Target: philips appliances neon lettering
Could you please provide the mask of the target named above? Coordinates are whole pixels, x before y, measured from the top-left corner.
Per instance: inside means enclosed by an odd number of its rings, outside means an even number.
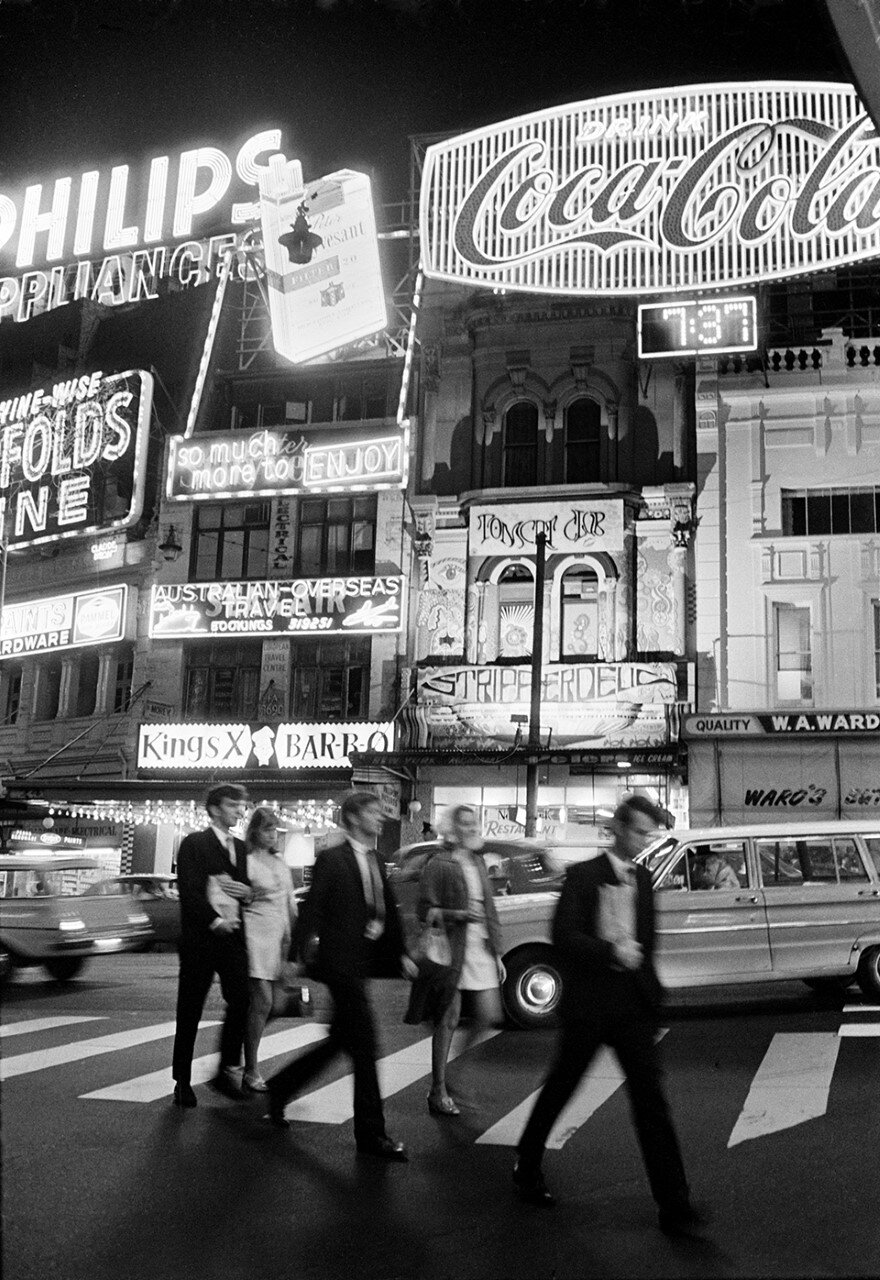
[[[640,305],[638,309],[638,355],[643,358],[680,356],[684,354],[716,354],[754,351],[758,343],[755,297],[720,298],[679,299],[659,303]]]

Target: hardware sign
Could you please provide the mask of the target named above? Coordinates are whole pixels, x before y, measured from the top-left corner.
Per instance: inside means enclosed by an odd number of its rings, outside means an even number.
[[[286,636],[290,638],[318,633],[369,634],[398,632],[402,624],[403,580],[402,576],[362,577],[196,583],[152,586],[149,633],[152,639],[184,639],[205,637],[232,638],[243,636]]]
[[[25,602],[8,602],[4,605],[0,627],[0,658],[109,643],[121,639],[125,632],[128,586],[121,584],[98,590],[73,593]]]
[[[427,276],[478,283],[535,293],[625,295],[729,287],[825,269],[880,254],[880,145],[876,131],[853,87],[832,83],[770,81],[753,83],[699,85],[598,98],[518,117],[428,148],[421,189],[421,247]]]

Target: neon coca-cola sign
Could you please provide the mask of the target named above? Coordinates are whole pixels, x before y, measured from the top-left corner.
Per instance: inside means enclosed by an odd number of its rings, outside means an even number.
[[[605,97],[524,116],[428,148],[421,192],[421,236],[424,269],[429,276],[533,292],[624,295],[736,286],[840,265],[880,254],[880,138],[853,88],[832,83],[766,82],[696,86]]]

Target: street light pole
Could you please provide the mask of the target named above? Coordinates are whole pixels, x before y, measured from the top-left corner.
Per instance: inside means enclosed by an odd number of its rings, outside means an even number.
[[[530,837],[536,835],[538,797],[538,755],[541,745],[540,731],[543,664],[544,598],[546,534],[540,530],[536,535],[533,632],[532,641],[530,709],[526,774],[526,811],[525,836]]]

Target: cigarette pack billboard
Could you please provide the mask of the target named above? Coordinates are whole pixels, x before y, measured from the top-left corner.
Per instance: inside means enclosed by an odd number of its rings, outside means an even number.
[[[387,320],[370,181],[366,175],[345,169],[303,187],[300,165],[295,160],[260,175],[261,217],[273,339],[276,352],[295,363],[313,359],[384,328]]]
[[[10,550],[123,528],[135,523],[141,516],[153,383],[152,375],[144,371],[134,370],[105,376],[101,371],[62,381],[48,387],[0,401],[0,514]]]

